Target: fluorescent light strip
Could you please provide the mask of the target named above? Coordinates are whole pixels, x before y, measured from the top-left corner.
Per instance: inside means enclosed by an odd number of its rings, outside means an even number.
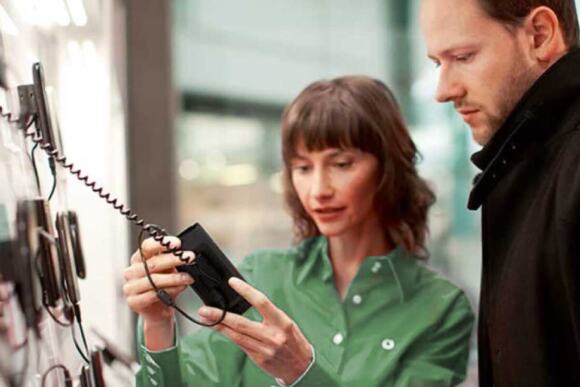
[[[63,27],[70,25],[71,20],[64,0],[37,0],[36,4],[41,7],[41,12],[45,12],[46,15],[48,15],[51,22]]]
[[[0,3],[0,29],[6,33],[7,34],[16,36],[19,32],[16,26],[6,11]]]
[[[68,9],[72,19],[73,23],[77,26],[85,26],[88,20],[84,5],[82,0],[67,0]]]

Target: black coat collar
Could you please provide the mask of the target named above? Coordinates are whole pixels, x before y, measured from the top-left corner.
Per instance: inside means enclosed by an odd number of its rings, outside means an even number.
[[[482,172],[476,178],[468,202],[468,208],[472,210],[478,209],[497,182],[508,170],[513,161],[520,157],[533,144],[555,134],[557,130],[559,111],[568,107],[571,98],[578,98],[580,94],[580,49],[574,48],[546,71],[532,86],[524,95],[504,123],[485,147],[480,151],[472,155],[471,160]]]

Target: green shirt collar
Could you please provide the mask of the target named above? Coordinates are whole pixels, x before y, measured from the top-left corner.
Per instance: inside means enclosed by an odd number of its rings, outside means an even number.
[[[356,279],[367,278],[372,282],[374,277],[378,281],[389,281],[396,287],[401,303],[405,301],[413,290],[417,281],[418,272],[417,266],[412,260],[418,259],[412,255],[407,253],[403,247],[398,246],[385,255],[367,257],[359,268]],[[328,239],[323,236],[316,236],[306,240],[296,247],[299,265],[297,280],[298,285],[312,277],[316,277],[326,282],[333,279],[333,271],[328,252]]]

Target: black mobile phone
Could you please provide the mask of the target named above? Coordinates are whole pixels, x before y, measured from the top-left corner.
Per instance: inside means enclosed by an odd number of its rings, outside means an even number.
[[[14,281],[17,297],[24,315],[27,327],[33,329],[37,336],[39,335],[38,323],[41,315],[42,299],[41,285],[36,272],[36,257],[39,246],[38,223],[36,206],[34,202],[26,200],[17,202],[16,217],[16,233],[14,261]]]
[[[86,279],[86,269],[84,255],[82,247],[79,224],[78,219],[76,212],[72,211],[68,211],[68,218],[70,229],[71,240],[77,276],[82,279]]]
[[[33,64],[33,85],[35,93],[35,99],[37,110],[37,119],[35,124],[38,132],[42,135],[44,142],[50,144],[55,150],[57,147],[57,142],[49,112],[48,100],[46,95],[44,71],[42,65],[38,62]]]
[[[55,307],[60,297],[61,272],[60,269],[58,253],[55,241],[55,235],[48,201],[44,199],[35,199],[34,202],[36,208],[40,231],[40,248],[38,254],[40,274],[44,298],[45,302],[48,306]]]
[[[77,304],[80,300],[80,296],[74,259],[73,255],[74,252],[68,214],[67,212],[58,212],[55,223],[58,236],[59,255],[60,265],[63,271],[64,279],[69,300],[73,304]]]
[[[245,280],[239,272],[199,223],[197,223],[182,232],[178,236],[181,241],[181,250],[194,252],[196,257],[193,263],[177,267],[177,271],[188,273],[194,278],[194,282],[191,286],[205,304],[241,315],[252,306],[227,284],[228,278],[235,277]]]

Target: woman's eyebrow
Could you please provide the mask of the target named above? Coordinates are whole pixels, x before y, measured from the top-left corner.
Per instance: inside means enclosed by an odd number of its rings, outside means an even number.
[[[329,152],[326,156],[332,158],[340,156],[350,155],[354,155],[354,153],[352,150],[344,149],[337,149]]]

